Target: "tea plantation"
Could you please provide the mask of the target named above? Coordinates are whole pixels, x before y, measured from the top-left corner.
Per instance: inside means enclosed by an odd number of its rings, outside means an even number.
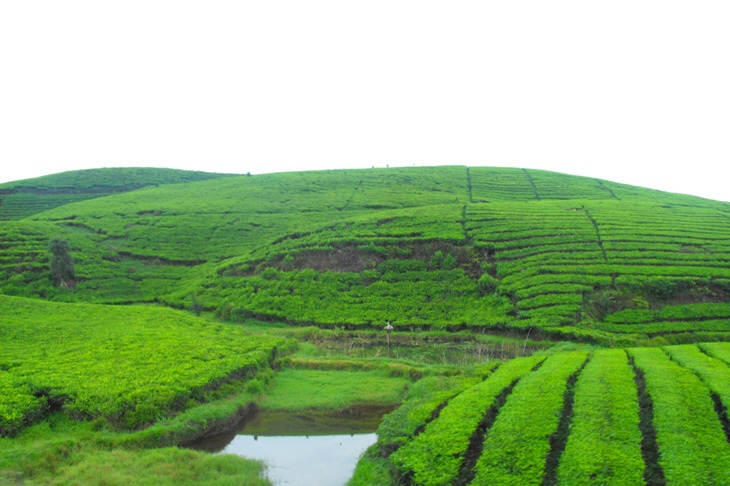
[[[450,167],[329,171],[229,177],[155,187],[65,205],[2,226],[0,233],[0,269],[4,276],[0,289],[7,294],[99,303],[159,302],[178,308],[190,307],[192,294],[200,306],[230,320],[259,319],[334,327],[375,328],[388,319],[397,328],[525,332],[529,328],[545,337],[576,339],[599,343],[638,343],[661,336],[673,343],[716,339],[728,334],[726,303],[730,302],[730,204],[649,190],[605,181],[532,170]],[[71,242],[78,279],[74,293],[56,291],[46,277],[48,239],[61,237]]]
[[[0,186],[0,484],[130,484],[267,484],[260,463],[176,448],[230,428],[257,407],[306,412],[378,405],[395,409],[379,424],[378,441],[362,458],[350,484],[569,484],[730,484],[730,203],[640,188],[609,181],[528,169],[446,166],[243,175],[230,175],[155,169],[102,169],[64,173]],[[51,240],[68,241],[74,277],[57,287],[51,277]],[[384,348],[384,323],[393,324],[392,347]]]
[[[220,174],[169,169],[139,168],[110,168],[73,171],[19,181],[0,184],[0,220],[20,219],[39,212],[72,202],[138,189],[142,187],[191,182],[225,176]]]
[[[271,337],[255,336],[238,329],[208,322],[178,311],[148,307],[113,307],[83,304],[61,304],[0,295],[0,334],[3,344],[0,355],[0,431],[3,435],[12,434],[52,409],[60,408],[72,416],[86,419],[102,417],[122,427],[136,428],[150,423],[172,411],[183,409],[188,400],[201,397],[206,387],[239,377],[254,376],[259,369],[268,368],[283,340]]]
[[[438,402],[414,396],[402,406],[408,408],[421,401],[420,421],[408,430],[395,430],[390,421],[403,420],[398,411],[386,417],[379,430],[380,446],[400,483],[426,485],[459,484],[489,485],[496,484],[728,484],[730,478],[730,429],[727,415],[730,348],[724,343],[695,345],[561,352],[542,357],[518,358],[497,366],[486,379]]]

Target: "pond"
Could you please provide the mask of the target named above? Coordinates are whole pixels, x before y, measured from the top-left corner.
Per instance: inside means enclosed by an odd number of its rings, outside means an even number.
[[[304,412],[260,411],[247,418],[237,430],[203,439],[191,445],[195,449],[218,453],[234,454],[263,461],[266,465],[266,475],[276,485],[301,485],[342,486],[351,477],[360,455],[377,440],[375,431],[383,415],[391,411],[392,407],[371,407],[353,408],[343,412],[308,411]]]

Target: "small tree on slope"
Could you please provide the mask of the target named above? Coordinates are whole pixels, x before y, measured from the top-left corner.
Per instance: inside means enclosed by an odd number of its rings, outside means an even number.
[[[50,268],[52,281],[55,286],[65,288],[71,288],[74,284],[74,268],[72,259],[70,253],[70,247],[68,241],[57,239],[52,239],[49,246],[51,254]]]

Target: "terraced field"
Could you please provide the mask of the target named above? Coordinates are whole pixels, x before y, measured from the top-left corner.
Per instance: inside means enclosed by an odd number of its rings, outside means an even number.
[[[585,317],[617,324],[619,318],[608,315],[612,310],[646,312],[654,316],[645,321],[644,331],[655,332],[653,322],[662,322],[661,313],[648,311],[676,302],[727,301],[730,284],[728,224],[721,212],[708,212],[700,208],[658,207],[652,204],[633,203],[630,215],[625,215],[625,205],[619,201],[596,202],[548,202],[474,206],[471,213],[474,223],[468,228],[478,246],[492,253],[502,280],[501,288],[515,297],[516,310],[524,317],[551,321],[552,325],[580,322]],[[727,325],[693,323],[688,326],[687,320],[713,319],[711,306],[696,306],[689,308],[674,304],[674,315],[685,324],[663,325],[666,332],[687,330],[728,331]],[[637,326],[622,327],[605,324],[597,327],[613,332],[642,332]]]
[[[730,204],[665,193],[610,182],[535,170],[484,168],[441,167],[331,171],[231,177],[154,187],[62,206],[0,227],[1,290],[6,293],[63,300],[106,303],[159,301],[175,307],[190,307],[193,294],[201,307],[233,320],[255,318],[327,326],[376,327],[389,319],[399,329],[497,330],[607,343],[645,342],[660,335],[677,342],[717,339],[730,333],[728,314],[714,306],[730,302]],[[78,274],[75,292],[59,292],[50,285],[46,273],[45,241],[59,237],[70,240]],[[641,322],[624,316],[644,313]]]
[[[409,410],[419,409],[420,425],[411,423],[409,433],[396,429],[390,421],[402,420],[403,414],[397,411],[385,419],[379,431],[380,444],[400,483],[430,485],[457,484],[493,485],[498,484],[586,484],[728,484],[730,477],[730,432],[726,407],[729,368],[730,348],[720,343],[656,348],[604,349],[590,352],[574,351],[520,358],[499,365],[482,381],[465,388],[457,386],[455,394],[434,393],[435,400],[418,399],[417,407],[408,401],[402,406]],[[704,348],[709,346],[717,355],[709,356]]]
[[[94,169],[68,172],[19,181],[0,184],[0,220],[9,220],[20,219],[43,211],[74,202],[137,189],[148,186],[182,183],[221,177],[225,175],[211,173],[166,169],[140,168],[111,168],[107,169]]]

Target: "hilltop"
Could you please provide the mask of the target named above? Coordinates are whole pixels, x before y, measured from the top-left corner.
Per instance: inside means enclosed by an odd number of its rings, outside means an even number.
[[[144,168],[104,168],[65,172],[34,178],[0,184],[0,220],[20,219],[39,212],[69,203],[116,193],[131,191],[142,187],[191,182],[226,176],[221,174],[170,169]]]
[[[730,204],[594,179],[535,170],[451,166],[447,167],[327,171],[220,177],[181,173],[168,180],[209,179],[141,189],[63,205],[3,225],[0,237],[1,291],[13,295],[103,303],[157,302],[179,308],[190,308],[193,303],[226,319],[240,320],[252,318],[329,327],[378,328],[389,319],[398,330],[431,329],[513,332],[600,342],[630,342],[666,334],[676,341],[711,339],[730,332]],[[47,277],[47,240],[60,237],[70,240],[79,280],[74,292],[54,290]],[[84,180],[84,187],[102,187],[108,178],[85,173],[50,176],[60,186],[62,181]]]

